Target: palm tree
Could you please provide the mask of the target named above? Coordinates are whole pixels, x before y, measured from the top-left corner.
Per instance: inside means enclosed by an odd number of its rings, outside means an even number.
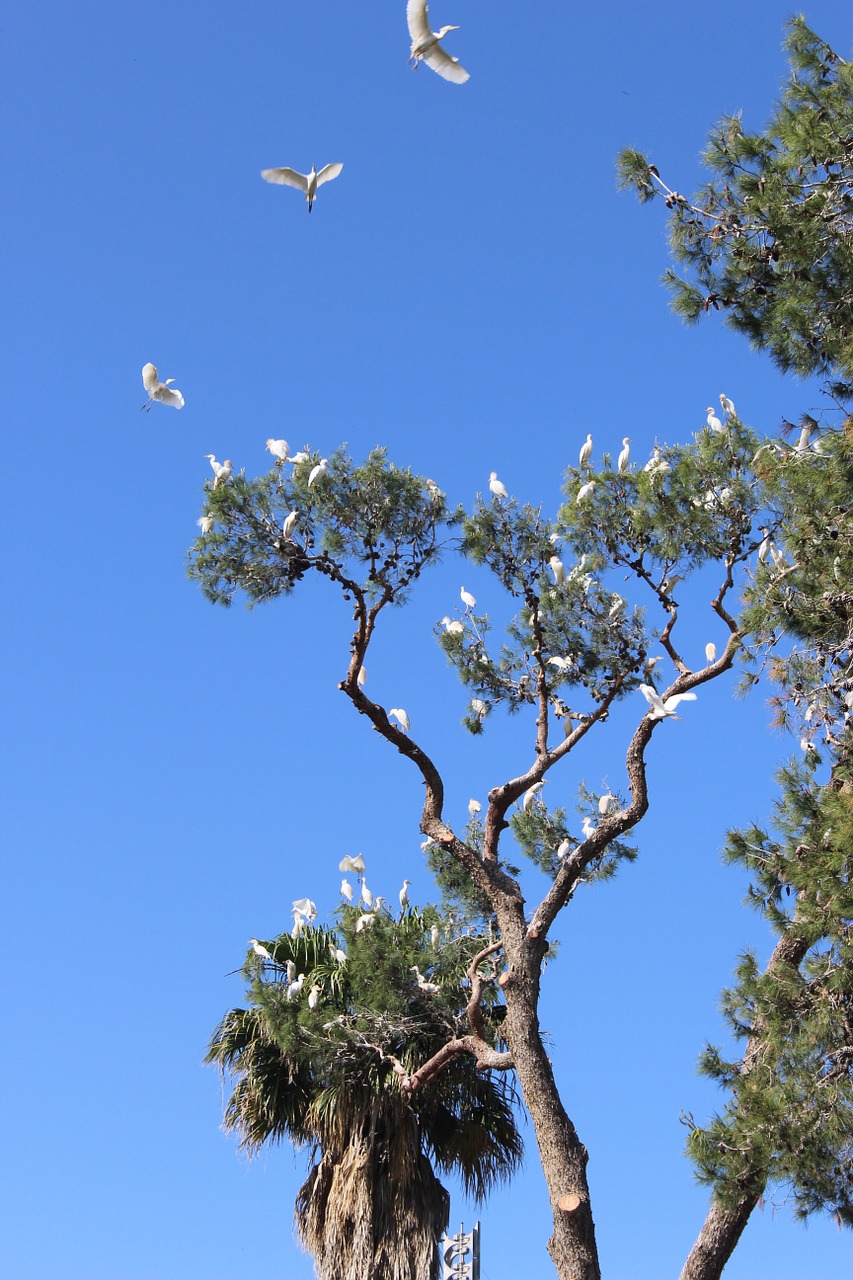
[[[435,1171],[457,1171],[466,1189],[477,1198],[518,1167],[523,1149],[514,1114],[516,1094],[506,1075],[478,1070],[469,1055],[457,1055],[440,1075],[411,1095],[400,1089],[400,1068],[414,1072],[461,1026],[466,997],[460,985],[468,963],[484,943],[482,938],[461,937],[434,948],[428,928],[436,913],[407,912],[400,921],[380,912],[370,928],[356,933],[357,909],[344,907],[340,932],[349,949],[345,962],[333,957],[342,937],[331,931],[306,927],[298,937],[287,934],[266,945],[274,962],[262,961],[251,951],[244,970],[249,978],[249,1007],[229,1010],[214,1033],[205,1061],[216,1063],[232,1082],[223,1126],[240,1134],[241,1146],[251,1153],[284,1138],[309,1149],[311,1169],[296,1198],[297,1233],[314,1258],[319,1280],[433,1280],[438,1268],[437,1240],[448,1223],[449,1197]],[[412,973],[414,965],[427,972],[437,991],[423,992]],[[293,965],[298,995],[288,998],[287,961]]]

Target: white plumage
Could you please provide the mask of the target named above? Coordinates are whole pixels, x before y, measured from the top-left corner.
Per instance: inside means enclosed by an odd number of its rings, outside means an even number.
[[[159,381],[157,368],[150,361],[143,366],[142,373],[143,385],[150,398],[140,407],[149,412],[154,401],[180,409],[184,407],[185,401],[181,392],[170,386],[175,381],[172,377],[164,382]]]
[[[469,78],[469,74],[461,65],[458,60],[447,52],[440,43],[446,34],[453,30],[459,30],[458,26],[442,26],[438,32],[432,31],[428,18],[428,6],[425,0],[407,0],[407,22],[411,40],[410,61],[416,69],[419,61],[423,61],[441,77],[453,83],[460,84],[465,83]]]
[[[343,167],[343,163],[333,163],[325,166],[317,172],[313,164],[310,173],[306,175],[288,167],[266,169],[261,171],[261,176],[269,183],[288,186],[303,191],[308,205],[308,211],[311,212],[318,188],[339,175]]]
[[[463,586],[460,590],[460,597],[467,610],[476,608],[476,598],[469,592],[467,592]]]
[[[291,538],[296,522],[298,515],[297,511],[291,511],[283,523],[283,538],[286,542]]]
[[[327,474],[328,459],[321,458],[320,462],[314,466],[310,473],[307,487],[311,487],[315,482],[323,477]]]
[[[220,483],[228,480],[232,473],[232,464],[230,459],[226,459],[220,464],[213,454],[204,455],[210,462],[215,478],[213,488],[216,489]]]
[[[619,473],[624,473],[627,469],[630,458],[630,438],[626,437],[623,440],[623,448],[618,456],[617,467]]]
[[[391,708],[388,713],[389,717],[395,718],[398,722],[400,727],[404,732],[408,732],[410,728],[410,723],[409,716],[403,708]]]
[[[579,452],[579,465],[581,469],[587,466],[593,450],[593,443],[592,434],[589,433]]]
[[[339,870],[343,872],[353,872],[357,874],[364,872],[365,868],[365,862],[362,854],[359,854],[354,857],[345,856],[339,864]]]
[[[508,494],[506,489],[502,482],[497,478],[497,474],[494,471],[490,473],[489,488],[493,496],[497,498],[508,498]]]
[[[664,701],[653,687],[645,684],[640,684],[639,689],[652,709],[648,714],[651,720],[658,720],[667,717],[680,718],[674,714],[675,707],[684,701],[696,701],[696,693],[688,692],[672,695]]]
[[[723,424],[717,415],[716,415],[712,406],[708,406],[706,411],[707,415],[707,424],[710,429],[715,432],[720,432],[723,428]]]
[[[529,812],[534,800],[543,787],[545,781],[537,781],[523,794],[522,801],[522,808],[524,812]]]
[[[287,461],[289,457],[289,447],[287,441],[283,439],[275,439],[269,438],[265,444],[265,449],[271,453],[277,460],[283,463]]]
[[[255,937],[248,940],[252,946],[254,954],[260,958],[266,960],[273,961],[273,957],[267,948],[260,943]]]

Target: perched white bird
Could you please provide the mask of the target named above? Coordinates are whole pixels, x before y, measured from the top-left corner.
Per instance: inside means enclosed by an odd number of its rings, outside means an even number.
[[[570,670],[573,664],[573,659],[570,657],[565,657],[554,655],[547,660],[548,664],[553,665],[560,671],[564,673]]]
[[[723,428],[723,424],[717,415],[716,415],[712,406],[708,406],[706,410],[707,416],[707,424],[710,429],[715,432],[720,432]]]
[[[437,842],[430,836],[426,836],[424,840],[420,843],[420,847],[423,852],[427,852],[431,848],[436,846]]]
[[[487,715],[489,710],[489,705],[483,700],[472,696],[470,704],[471,710],[478,720],[482,721]]]
[[[314,466],[310,473],[308,483],[309,488],[319,479],[327,475],[328,459],[321,458],[320,462]]]
[[[464,634],[464,624],[458,620],[451,620],[446,614],[441,620],[441,625],[443,625],[447,633],[454,634]]]
[[[408,879],[404,879],[403,884],[399,893],[399,900],[401,912],[404,912],[409,901],[408,892],[408,888],[412,882]]]
[[[287,959],[285,967],[286,979],[288,984],[293,983],[296,977],[296,965],[292,959]]]
[[[216,489],[220,482],[224,482],[228,480],[232,473],[232,464],[230,459],[226,459],[220,464],[212,453],[203,456],[209,460],[215,477],[213,488]]]
[[[579,452],[579,467],[583,468],[587,466],[593,450],[593,443],[592,434],[589,433]]]
[[[435,994],[439,989],[439,985],[427,981],[421,973],[416,965],[411,967],[412,971],[416,976],[417,985],[420,990],[429,994]]]
[[[284,521],[282,531],[284,540],[287,541],[291,538],[298,516],[297,511],[291,511]]]
[[[563,562],[556,555],[552,555],[549,559],[548,563],[551,568],[554,575],[554,583],[555,587],[560,587],[564,585],[565,579],[565,570]]]
[[[523,795],[522,800],[522,808],[524,812],[529,812],[534,800],[543,787],[545,781],[541,780],[531,785]]]
[[[391,708],[387,716],[395,718],[398,722],[403,732],[408,732],[410,728],[410,722],[407,712],[402,708]]]
[[[616,797],[610,793],[606,793],[599,798],[598,805],[599,815],[604,816],[616,805]]]
[[[671,593],[679,582],[683,581],[683,576],[675,574],[677,575],[670,575],[663,580],[660,587],[661,592],[665,595],[670,595]]]
[[[625,599],[616,593],[612,593],[611,598],[611,603],[608,614],[609,619],[618,615],[625,606]]]
[[[416,68],[421,60],[444,79],[457,84],[465,83],[469,78],[469,73],[464,69],[456,58],[451,55],[440,45],[440,41],[452,30],[459,30],[458,26],[445,25],[437,32],[432,32],[428,17],[428,6],[425,0],[407,0],[407,23],[411,39],[410,62]]]
[[[155,401],[180,409],[185,406],[184,396],[170,385],[176,380],[171,378],[163,382],[159,381],[157,370],[153,363],[149,362],[143,366],[142,373],[143,385],[150,398],[140,407],[148,412]]]
[[[366,682],[367,677],[366,674],[366,669],[363,664],[359,669],[357,676],[357,685],[362,688]]]
[[[348,958],[347,954],[344,950],[337,948],[330,942],[329,945],[329,949],[332,956],[338,964],[342,964],[346,962]]]
[[[781,550],[771,544],[770,555],[773,565],[777,572],[781,573],[790,567],[787,558]]]
[[[197,520],[197,523],[203,535],[208,535],[213,531],[215,523],[215,518],[211,515],[204,515]]]
[[[367,886],[365,878],[362,876],[360,899],[369,910],[374,906],[374,896]]]
[[[438,947],[440,940],[440,931],[437,925],[432,925],[430,930],[431,944],[434,949]]]
[[[353,899],[353,888],[349,881],[344,878],[341,883],[340,890],[341,896],[347,899],[348,902],[352,903]]]
[[[508,494],[506,489],[502,482],[497,478],[497,474],[494,471],[490,473],[489,488],[492,494],[496,498],[508,498]]]
[[[353,872],[359,874],[365,870],[365,862],[362,854],[358,854],[354,858],[347,855],[343,858],[339,864],[339,870],[345,872]]]
[[[596,829],[596,825],[593,821],[591,817],[587,815],[584,819],[582,825],[582,833],[585,839],[589,839]]]
[[[697,699],[695,693],[689,692],[672,695],[664,701],[653,687],[645,684],[640,684],[639,689],[652,709],[648,714],[651,720],[658,720],[666,717],[679,718],[674,712],[675,707],[682,701],[693,701]]]
[[[764,536],[758,550],[758,559],[761,564],[765,564],[770,554],[773,545],[768,528],[762,528],[761,531]]]
[[[291,456],[290,461],[294,466],[294,468],[298,465],[307,461],[310,459],[310,453],[307,446],[304,450],[299,451],[295,454]]]
[[[468,801],[468,812],[470,820],[475,820],[477,816],[481,811],[482,806],[480,802],[473,798]]]
[[[377,915],[369,912],[361,914],[357,922],[355,932],[359,933],[371,927],[374,923]]]
[[[252,946],[252,949],[255,955],[262,959],[266,960],[273,961],[273,957],[269,950],[264,946],[255,938],[250,938],[249,941]]]
[[[303,191],[308,205],[308,211],[311,212],[318,188],[339,175],[343,167],[342,162],[325,165],[318,173],[313,164],[310,173],[305,175],[289,167],[274,168],[262,170],[261,175],[267,182],[291,187]]]
[[[294,915],[299,915],[309,922],[315,919],[317,915],[317,909],[315,903],[308,897],[293,901],[292,907]]]
[[[282,439],[277,440],[270,438],[265,442],[265,449],[270,452],[276,459],[282,463],[286,462],[289,457],[289,447],[287,441]]]
[[[592,493],[596,485],[596,481],[590,481],[581,486],[576,496],[576,503],[579,504]]]
[[[717,655],[716,645],[712,642],[708,642],[705,647],[705,652],[706,660],[708,665],[712,664],[716,659]]]
[[[624,473],[627,469],[630,458],[630,437],[625,437],[622,442],[623,448],[618,456],[617,467],[619,473]]]
[[[736,411],[732,400],[723,393],[720,393],[719,397],[722,409],[727,418],[736,417]]]
[[[444,495],[437,483],[428,477],[425,482],[426,487],[433,502],[438,502]]]
[[[288,1002],[295,999],[300,995],[304,984],[305,978],[305,973],[300,973],[297,978],[289,987],[287,993]]]
[[[817,749],[813,742],[807,738],[805,737],[800,739],[800,748],[806,755],[813,754],[817,754]]]
[[[460,597],[467,610],[476,608],[476,598],[469,592],[467,592],[463,586],[460,590]]]
[[[563,859],[571,852],[572,844],[570,840],[567,838],[561,842],[556,851],[557,857],[561,860]]]
[[[310,989],[307,1003],[309,1008],[315,1010],[319,1002],[319,998],[322,988],[318,985],[314,984]]]

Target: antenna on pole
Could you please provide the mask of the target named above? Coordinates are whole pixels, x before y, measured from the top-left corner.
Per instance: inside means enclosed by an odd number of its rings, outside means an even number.
[[[480,1280],[480,1224],[477,1220],[471,1233],[465,1233],[463,1223],[460,1227],[460,1232],[453,1236],[445,1235],[440,1242],[442,1269],[442,1280]]]

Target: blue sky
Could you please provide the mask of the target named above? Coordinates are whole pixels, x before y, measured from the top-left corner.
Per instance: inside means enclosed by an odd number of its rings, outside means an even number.
[[[687,331],[671,314],[658,280],[667,261],[661,213],[615,191],[614,156],[626,144],[643,148],[680,190],[701,181],[698,152],[714,119],[742,109],[748,127],[762,124],[786,72],[781,42],[787,4],[600,4],[432,2],[434,25],[458,21],[449,46],[472,74],[464,88],[408,68],[404,4],[81,3],[20,6],[4,25],[2,263],[5,449],[4,566],[6,920],[1,934],[7,1045],[4,1057],[6,1266],[16,1280],[222,1280],[239,1272],[309,1278],[313,1267],[292,1241],[291,1209],[305,1161],[285,1147],[247,1165],[220,1131],[221,1089],[200,1058],[218,1017],[241,997],[235,969],[250,935],[269,937],[287,926],[291,899],[310,893],[324,912],[337,906],[338,858],[363,850],[373,889],[394,896],[405,874],[421,902],[433,893],[419,854],[419,782],[336,692],[347,655],[347,612],[319,583],[263,610],[214,610],[184,575],[211,452],[253,475],[268,465],[268,435],[330,451],[345,441],[358,458],[378,443],[467,503],[496,470],[514,496],[557,509],[562,471],[590,430],[599,453],[631,434],[636,455],[690,437],[722,390],[759,433],[815,404],[815,389],[782,376],[715,321]],[[541,1011],[566,1104],[591,1152],[590,1175],[603,1266],[609,1280],[654,1280],[677,1272],[705,1212],[682,1152],[681,1109],[706,1116],[716,1097],[693,1068],[705,1040],[721,1034],[715,1003],[741,948],[769,941],[739,903],[743,882],[718,860],[727,827],[768,813],[774,769],[797,744],[772,732],[762,697],[735,703],[730,679],[656,733],[639,863],[572,904]],[[403,705],[448,779],[448,815],[461,825],[467,801],[528,765],[532,727],[514,719],[474,741],[458,725],[466,702],[431,634],[464,583],[499,617],[501,604],[487,577],[451,560],[420,584],[409,609],[388,618],[369,661],[371,687],[386,705]],[[749,1226],[726,1280],[839,1280],[850,1271],[850,1240],[825,1221],[801,1228],[770,1203]],[[484,1280],[550,1277],[549,1214],[531,1133],[525,1173],[482,1210]],[[644,706],[625,711],[552,788],[570,806],[577,782],[622,784],[625,736]],[[261,182],[260,168],[339,161],[345,168],[308,216],[298,193]],[[142,413],[141,366],[150,359],[185,393],[186,409]],[[805,17],[844,56],[853,42],[848,6],[820,1]],[[702,582],[684,600],[697,663],[712,629]],[[454,1191],[453,1224],[476,1214]]]

